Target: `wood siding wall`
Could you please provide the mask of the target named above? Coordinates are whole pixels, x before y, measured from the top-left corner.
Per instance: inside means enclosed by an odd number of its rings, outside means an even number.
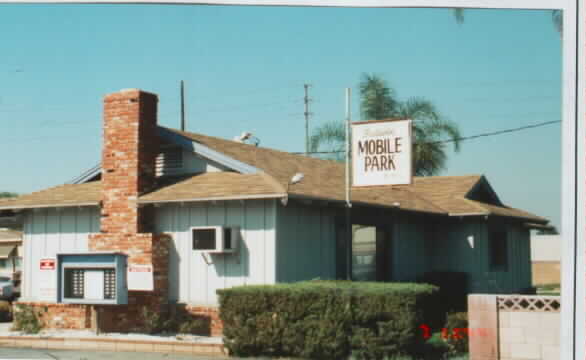
[[[428,246],[430,250],[432,271],[456,271],[468,273],[468,284],[470,293],[514,293],[531,286],[531,271],[529,237],[529,231],[523,228],[519,224],[499,222],[488,222],[484,220],[479,219],[475,220],[453,220],[448,223],[444,222],[438,228],[435,238],[428,240]],[[507,234],[508,258],[508,269],[504,271],[491,271],[489,261],[489,228],[494,225],[504,226]]]
[[[316,279],[334,279],[336,275],[336,248],[335,211],[326,207],[305,206],[291,201],[286,207],[278,205],[277,212],[277,243],[276,250],[277,282],[289,282]]]
[[[401,213],[397,213],[394,217],[393,233],[392,240],[392,254],[391,261],[393,281],[417,281],[429,268],[429,263],[426,250],[426,226],[429,226],[426,217],[418,215]]]
[[[169,282],[169,296],[171,301],[201,305],[217,305],[216,290],[239,285],[256,284],[271,284],[275,282],[275,200],[252,200],[243,202],[235,201],[228,201],[213,203],[196,203],[181,205],[164,205],[156,209],[156,231],[170,234],[173,239],[170,255]],[[193,252],[190,229],[194,226],[216,226],[214,225],[239,226],[241,230],[239,249],[235,254],[222,254],[206,255],[206,260],[201,253]]]
[[[88,235],[99,232],[100,223],[98,207],[90,207],[58,209],[43,209],[36,211],[27,211],[24,216],[23,263],[23,282],[21,288],[23,298],[29,300],[43,300],[39,292],[41,279],[39,268],[40,258],[56,258],[56,253],[88,251]]]

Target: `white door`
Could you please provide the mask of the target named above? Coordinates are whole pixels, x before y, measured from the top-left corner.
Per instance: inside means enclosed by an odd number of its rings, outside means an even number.
[[[100,300],[104,299],[104,270],[85,270],[84,299],[96,300]]]

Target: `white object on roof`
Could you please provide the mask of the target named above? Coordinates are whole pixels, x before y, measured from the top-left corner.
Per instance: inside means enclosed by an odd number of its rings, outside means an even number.
[[[299,183],[299,182],[303,180],[304,176],[304,174],[299,172],[300,173],[297,173],[291,178],[290,183],[293,184]]]

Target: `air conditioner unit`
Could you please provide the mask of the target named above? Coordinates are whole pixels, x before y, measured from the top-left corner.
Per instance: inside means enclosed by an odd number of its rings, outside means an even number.
[[[200,227],[191,227],[192,245],[193,250],[198,252],[215,253],[232,253],[237,250],[238,246],[240,228],[233,226],[200,226]]]

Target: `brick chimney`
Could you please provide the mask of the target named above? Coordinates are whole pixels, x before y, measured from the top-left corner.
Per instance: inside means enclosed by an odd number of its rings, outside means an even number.
[[[89,236],[88,251],[118,251],[128,255],[128,266],[139,265],[152,265],[153,273],[153,291],[134,291],[129,283],[128,305],[108,306],[100,310],[100,318],[98,327],[104,331],[128,331],[140,321],[140,312],[143,306],[149,306],[152,311],[160,311],[160,307],[168,302],[168,274],[169,238],[164,234],[155,234],[151,232],[152,217],[151,208],[138,206],[138,197],[155,186],[155,161],[158,153],[157,118],[158,96],[136,89],[130,89],[107,95],[104,99],[103,130],[104,139],[102,158],[102,180],[101,232]]]
[[[158,96],[136,89],[129,89],[104,96],[104,126],[103,130],[104,138],[102,161],[102,210],[101,229],[102,233],[119,234],[135,234],[147,231],[149,221],[147,211],[141,211],[137,204],[138,196],[152,189],[155,183],[155,160],[158,152],[157,121],[157,110]]]

